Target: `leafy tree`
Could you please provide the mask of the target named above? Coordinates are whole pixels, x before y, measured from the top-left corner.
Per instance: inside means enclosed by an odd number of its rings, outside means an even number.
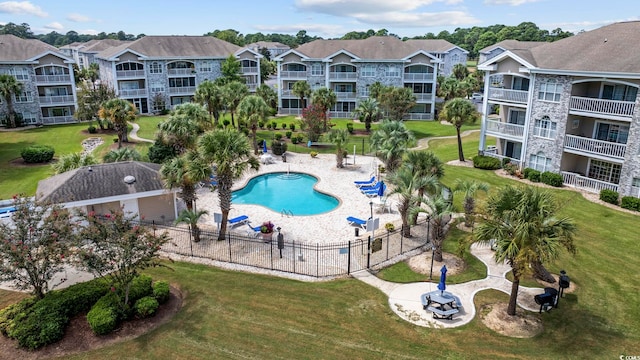
[[[399,198],[398,205],[399,212],[402,219],[403,229],[403,236],[407,237],[411,237],[409,215],[410,217],[410,209],[417,200],[416,191],[421,188],[428,187],[438,187],[438,181],[436,177],[432,176],[423,177],[413,171],[410,166],[402,166],[396,170],[390,173],[386,178],[388,182],[394,185],[391,194],[398,194]]]
[[[116,98],[109,100],[102,105],[98,113],[99,117],[104,120],[108,121],[112,124],[118,135],[118,148],[122,148],[122,142],[127,141],[127,128],[128,122],[134,121],[136,119],[137,109],[133,104],[125,100]]]
[[[15,77],[7,74],[0,74],[0,96],[3,98],[7,105],[9,122],[8,127],[12,128],[16,128],[16,115],[13,104],[13,97],[17,94],[21,93],[23,89],[23,84],[17,81]]]
[[[101,130],[105,130],[105,123],[98,118],[100,109],[103,104],[108,101],[116,98],[115,90],[107,85],[102,83],[91,86],[85,83],[82,83],[78,92],[77,97],[78,106],[74,115],[75,118],[81,121],[95,119]]]
[[[238,106],[238,116],[246,122],[251,130],[252,134],[252,143],[254,151],[254,155],[258,154],[257,136],[256,136],[258,125],[258,123],[266,120],[269,114],[269,108],[263,99],[256,95],[250,95],[243,98]]]
[[[535,187],[520,187],[506,186],[489,198],[487,202],[485,219],[476,229],[477,239],[484,242],[495,241],[495,260],[500,263],[507,262],[512,268],[513,281],[507,314],[512,316],[516,314],[516,306],[520,277],[533,269],[541,267],[544,262],[552,260],[558,257],[560,249],[564,247],[572,253],[576,252],[573,240],[576,229],[574,222],[569,218],[556,218],[559,207],[552,193]]]
[[[77,216],[87,223],[80,233],[80,246],[76,247],[76,256],[81,267],[99,277],[107,277],[114,283],[113,288],[122,300],[122,309],[126,309],[129,304],[129,292],[132,281],[139,275],[139,271],[149,267],[160,265],[158,261],[158,256],[162,246],[170,240],[166,232],[156,235],[154,231],[141,224],[136,220],[137,214],[125,215],[122,209],[101,215],[96,214],[92,211],[88,213],[79,212]]]
[[[335,105],[337,101],[337,96],[333,90],[325,87],[321,87],[312,93],[312,101],[313,105],[318,107],[322,110],[323,114],[323,131],[327,131],[328,123],[328,113],[329,109]]]
[[[16,36],[25,39],[32,39],[36,37],[31,30],[29,24],[25,23],[20,24],[16,24],[12,22],[9,22],[4,25],[0,24],[0,34],[8,34]]]
[[[256,95],[260,96],[265,102],[273,111],[277,111],[278,98],[277,93],[274,89],[269,86],[265,84],[262,84],[256,88]]]
[[[466,90],[462,84],[463,83],[454,76],[444,77],[438,76],[437,96],[442,98],[446,102],[455,98],[462,97],[466,96]]]
[[[197,200],[196,188],[201,181],[207,181],[212,174],[211,165],[204,160],[196,150],[190,150],[185,153],[177,157],[172,158],[164,163],[160,169],[160,176],[166,188],[170,189],[177,188],[181,188],[180,196],[185,203],[187,210],[192,211],[196,200]]]
[[[377,81],[375,82],[369,86],[369,98],[371,98],[376,99],[379,103],[380,101],[380,97],[384,91],[386,87],[381,83]]]
[[[373,98],[366,98],[360,102],[354,112],[354,114],[358,117],[360,121],[365,123],[366,132],[370,132],[371,126],[371,121],[378,121],[378,120],[382,114],[378,106],[377,101]]]
[[[96,82],[99,78],[99,65],[96,63],[91,63],[88,68],[84,68],[78,71],[76,79],[76,82],[88,82],[92,87],[95,91]]]
[[[149,147],[148,154],[149,161],[155,163],[161,164],[170,159],[178,155],[178,151],[171,145],[164,143],[162,138],[156,138],[153,145]]]
[[[214,122],[214,126],[217,127],[219,123],[220,113],[224,106],[224,93],[223,88],[211,81],[206,80],[199,84],[194,96],[195,101],[200,104],[206,106],[210,117]]]
[[[198,225],[198,220],[204,215],[209,213],[205,210],[194,211],[186,210],[182,210],[175,222],[176,224],[185,223],[189,225],[190,230],[193,237],[193,242],[200,242],[201,238],[200,237],[201,231]]]
[[[240,74],[241,68],[241,64],[239,60],[231,53],[221,65],[222,76],[216,80],[220,85],[224,85],[228,84],[232,82],[243,82],[243,78]]]
[[[332,129],[327,136],[327,140],[332,143],[336,144],[336,168],[344,168],[344,155],[345,147],[349,139],[349,133],[347,129]]]
[[[276,74],[277,70],[276,63],[273,61],[266,59],[261,59],[260,64],[260,79],[261,83],[263,83],[267,80],[271,78],[272,75]]]
[[[245,44],[244,38],[242,34],[235,30],[231,29],[224,30],[216,30],[212,32],[205,34],[205,36],[212,36],[217,38],[239,46],[244,46]]]
[[[440,119],[451,123],[456,129],[458,145],[458,149],[459,161],[463,162],[465,161],[463,151],[460,128],[465,124],[472,123],[478,120],[479,114],[473,104],[466,99],[456,98],[445,103],[443,110],[440,114]]]
[[[300,80],[295,82],[291,90],[292,94],[296,96],[300,99],[300,107],[303,108],[307,107],[305,103],[305,98],[308,98],[312,94],[312,90],[308,82],[304,80]]]
[[[205,132],[204,130],[196,120],[184,114],[176,114],[174,113],[164,121],[158,124],[159,131],[156,138],[166,145],[171,146],[176,154],[182,154],[191,149],[195,148],[198,136]]]
[[[459,64],[455,64],[452,70],[452,74],[457,80],[461,81],[465,79],[469,74],[469,70],[465,64],[457,63]]]
[[[402,121],[404,117],[416,103],[416,99],[412,89],[403,87],[388,87],[378,96],[380,105],[384,111],[388,114],[389,119],[397,121]]]
[[[105,154],[103,158],[103,162],[106,163],[120,162],[129,161],[141,161],[142,157],[140,153],[133,148],[125,147],[116,150],[112,150]]]
[[[454,184],[454,191],[463,194],[463,206],[465,214],[465,226],[470,227],[474,225],[475,196],[479,191],[487,192],[489,188],[488,184],[471,180],[457,178]]]
[[[189,119],[195,122],[201,130],[203,132],[212,128],[212,124],[210,120],[206,109],[202,105],[195,103],[184,103],[177,106],[176,107],[173,112],[173,115],[178,116],[184,116]]]
[[[451,202],[444,198],[442,193],[438,192],[432,196],[425,196],[420,200],[420,204],[425,204],[427,208],[413,205],[410,209],[411,214],[415,214],[423,212],[428,213],[428,220],[430,223],[430,228],[431,232],[430,236],[434,249],[434,260],[442,263],[442,248],[446,235],[445,229],[447,224],[450,220],[451,215],[454,211]]]
[[[152,95],[150,99],[152,108],[154,112],[158,114],[164,115],[169,111],[166,107],[166,99],[163,93],[161,92],[157,92]]]
[[[75,229],[75,222],[71,220],[68,210],[59,205],[54,205],[36,202],[28,198],[15,196],[13,206],[17,209],[12,215],[12,224],[0,222],[0,281],[11,281],[19,290],[30,290],[39,300],[50,290],[49,283],[53,276],[63,270],[64,265],[69,257],[69,252]]]
[[[432,151],[409,151],[406,155],[403,164],[410,168],[418,177],[425,178],[432,176],[439,180],[444,174],[444,167],[442,162]],[[419,188],[417,190],[418,201],[423,198],[426,191],[431,195],[439,188],[439,183],[435,186],[430,182]],[[416,223],[418,214],[415,213],[412,222]],[[415,204],[419,206],[419,202]]]
[[[233,81],[226,84],[224,88],[224,97],[227,110],[229,110],[231,114],[231,122],[234,127],[236,126],[235,121],[234,115],[240,102],[244,97],[248,95],[249,91],[246,85],[238,81]],[[240,128],[240,124],[238,121],[238,128]]]
[[[307,133],[308,140],[314,142],[318,141],[323,128],[324,115],[324,111],[319,107],[313,104],[308,107],[303,109],[302,114],[300,125],[301,125],[301,129]]]
[[[90,154],[86,154],[79,152],[75,153],[67,154],[61,156],[58,161],[52,164],[52,168],[55,174],[63,173],[80,167],[92,165],[97,164],[97,160]]]
[[[199,150],[203,157],[208,163],[217,165],[216,173],[218,180],[218,193],[222,215],[221,225],[218,240],[224,240],[225,238],[229,212],[231,208],[231,194],[234,181],[240,178],[249,168],[257,170],[260,166],[258,159],[251,154],[251,147],[247,138],[244,134],[234,129],[225,128],[208,132],[203,135],[199,140]]]
[[[403,122],[397,121],[383,120],[377,130],[372,133],[371,140],[371,146],[378,156],[384,161],[386,169],[391,172],[398,168],[402,160],[403,155],[407,150],[408,145],[415,140],[412,132],[408,130]]]

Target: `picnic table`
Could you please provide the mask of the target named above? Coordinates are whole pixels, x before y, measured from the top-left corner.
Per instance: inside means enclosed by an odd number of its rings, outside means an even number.
[[[445,319],[452,320],[454,315],[460,311],[461,303],[460,299],[456,296],[446,291],[433,291],[421,295],[421,301],[424,309],[431,312],[434,319]]]

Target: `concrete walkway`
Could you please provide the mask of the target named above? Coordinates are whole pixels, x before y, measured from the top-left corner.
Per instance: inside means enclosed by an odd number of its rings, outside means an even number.
[[[459,313],[455,315],[452,320],[433,319],[431,313],[423,308],[420,298],[422,294],[437,290],[437,283],[427,282],[421,282],[406,284],[393,283],[382,280],[365,270],[353,273],[353,277],[381,290],[389,297],[389,305],[394,312],[403,319],[419,326],[438,328],[448,328],[461,326],[470,322],[477,313],[473,301],[475,294],[479,291],[487,289],[495,289],[510,295],[512,283],[504,277],[511,270],[510,266],[505,264],[497,264],[494,259],[494,254],[489,245],[481,245],[475,242],[471,247],[471,253],[483,262],[487,267],[487,277],[483,279],[460,284],[447,285],[447,291],[459,297],[462,303],[462,307]],[[544,293],[544,288],[528,288],[520,285],[518,295],[518,306],[530,311],[540,311],[533,299],[535,295]]]
[[[419,139],[415,147],[411,148],[411,150],[425,150],[429,148],[429,143],[431,140],[446,139],[453,139],[457,138],[457,135],[454,135],[450,136],[428,137]],[[461,137],[465,137],[471,134],[476,132],[480,132],[479,128],[474,130],[468,130],[461,132]]]
[[[138,137],[137,134],[140,128],[139,124],[128,122],[128,124],[132,126],[132,130],[130,132],[128,136],[129,139],[132,140],[140,142],[145,142],[154,143],[154,140],[146,139]]]

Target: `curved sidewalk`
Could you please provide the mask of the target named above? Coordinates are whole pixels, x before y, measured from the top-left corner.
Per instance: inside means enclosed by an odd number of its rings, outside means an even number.
[[[140,128],[139,124],[134,123],[132,122],[128,122],[128,124],[132,126],[132,129],[128,135],[129,139],[136,141],[154,143],[154,140],[147,139],[138,137],[137,134]]]
[[[473,300],[476,293],[482,290],[495,289],[510,295],[512,282],[506,279],[505,275],[511,270],[510,266],[505,264],[497,264],[493,258],[494,254],[489,245],[481,245],[474,243],[471,247],[471,253],[487,266],[487,278],[464,283],[447,285],[447,291],[458,296],[461,300],[462,306],[459,313],[454,316],[453,320],[433,319],[431,312],[424,310],[420,298],[422,294],[432,291],[437,290],[437,283],[431,282],[421,282],[405,284],[399,284],[385,281],[378,278],[365,270],[353,273],[353,277],[380,289],[389,297],[389,305],[396,314],[405,320],[419,326],[438,328],[448,328],[461,326],[470,322],[475,316],[476,310]],[[534,295],[544,293],[544,288],[531,288],[520,286],[518,294],[518,306],[530,311],[540,311],[538,307],[533,300]]]

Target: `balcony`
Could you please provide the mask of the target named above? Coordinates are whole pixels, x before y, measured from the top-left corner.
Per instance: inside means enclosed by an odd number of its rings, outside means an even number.
[[[335,92],[336,96],[338,100],[355,100],[357,96],[356,97],[356,93],[352,92]]]
[[[249,91],[254,93],[259,85],[260,84],[254,83],[246,83],[245,85],[247,86]]]
[[[329,72],[329,79],[332,80],[343,80],[347,79],[352,80],[356,80],[357,78],[357,73],[355,72]]]
[[[57,124],[74,123],[78,121],[72,116],[70,115],[68,116],[59,116],[43,117],[43,124],[48,125],[53,124]]]
[[[281,71],[280,74],[281,78],[294,79],[306,79],[307,75],[307,71]]]
[[[116,71],[116,76],[119,78],[144,78],[145,76],[145,71],[143,70],[124,70],[120,71]]]
[[[53,104],[74,103],[74,97],[71,95],[64,95],[62,96],[40,96],[39,98],[40,105]]]
[[[408,113],[402,118],[405,120],[433,120],[433,115],[429,113]]]
[[[39,83],[67,83],[71,82],[71,76],[66,74],[61,74],[63,75],[36,75],[36,82]]]
[[[169,87],[169,94],[192,94],[195,92],[196,88],[195,86],[189,86],[187,87]]]
[[[349,119],[353,118],[352,116],[352,112],[336,111],[330,111],[330,117],[332,118],[336,118]]]
[[[431,81],[435,78],[433,73],[404,73],[404,80],[405,82],[412,81]]]
[[[433,99],[433,94],[431,93],[413,93],[413,94],[415,97],[417,102],[431,102]]]
[[[586,177],[577,173],[563,171],[561,172],[563,179],[563,185],[569,186],[590,192],[598,194],[601,190],[606,189],[618,191],[618,185]]]
[[[124,97],[142,97],[140,96],[146,97],[147,95],[147,90],[145,89],[120,89],[119,92],[119,96]]]
[[[486,120],[486,132],[499,135],[504,135],[514,137],[521,139],[523,137],[525,126],[516,124],[508,123],[503,122],[495,120]]]
[[[286,115],[298,115],[302,114],[302,109],[298,108],[279,108],[278,111],[279,114]]]
[[[574,114],[587,116],[600,115],[629,118],[633,116],[635,109],[635,103],[626,101],[612,100],[593,98],[574,96],[570,97],[570,113]]]
[[[483,155],[490,157],[492,157],[498,159],[502,162],[505,159],[509,159],[509,162],[519,167],[520,165],[520,161],[519,159],[511,158],[512,157],[497,154],[495,149],[491,150],[484,150]]]
[[[241,67],[241,70],[240,70],[242,74],[249,74],[247,73],[257,74],[259,71],[258,67]]]
[[[488,97],[489,100],[505,101],[510,102],[517,103],[526,104],[528,100],[528,91],[517,90],[513,90],[500,88],[489,88]]]
[[[588,155],[595,155],[611,157],[619,159],[624,159],[627,145],[623,144],[599,140],[572,135],[565,135],[564,148],[566,150],[572,150],[571,152],[585,153]]]
[[[172,75],[170,76],[177,75],[195,75],[196,71],[195,69],[187,68],[179,68],[175,69],[168,69],[168,75]]]

